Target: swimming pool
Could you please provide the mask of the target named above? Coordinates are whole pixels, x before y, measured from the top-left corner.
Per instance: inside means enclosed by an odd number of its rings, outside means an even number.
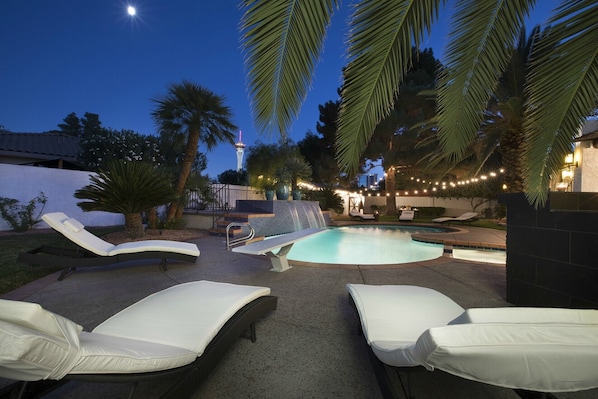
[[[330,228],[322,233],[295,243],[288,255],[289,260],[317,263],[334,264],[366,264],[370,265],[408,263],[436,259],[443,255],[444,246],[440,244],[434,244],[412,241],[411,234],[419,233],[446,232],[444,228],[413,226],[365,225],[363,226],[349,226]]]

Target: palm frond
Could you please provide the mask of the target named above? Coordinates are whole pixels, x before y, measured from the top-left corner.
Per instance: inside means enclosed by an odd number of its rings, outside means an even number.
[[[447,152],[459,157],[474,137],[483,120],[483,114],[492,92],[496,87],[499,76],[505,69],[510,59],[515,42],[525,18],[535,0],[484,1],[472,0],[457,0],[455,17],[449,37],[449,45],[446,52],[445,67],[440,76],[438,93],[439,131],[441,143]]]
[[[535,49],[531,75],[528,81],[528,113],[526,117],[527,146],[525,151],[526,163],[525,177],[528,201],[536,205],[543,204],[546,200],[550,178],[561,169],[565,154],[571,151],[572,140],[578,132],[580,125],[598,104],[598,24],[598,3],[591,0],[570,0],[563,3],[551,21],[552,26],[547,35],[540,40]]]
[[[430,32],[431,25],[437,17],[441,0],[413,0],[391,1],[363,0],[355,6],[351,24],[352,29],[349,39],[349,63],[346,67],[336,144],[338,161],[341,168],[351,175],[357,172],[360,157],[363,153],[373,133],[377,123],[385,117],[391,109],[399,86],[411,63],[412,45],[418,47],[423,35]]]
[[[246,8],[241,27],[244,36],[242,42],[248,76],[249,93],[253,101],[251,105],[257,127],[262,131],[271,132],[276,129],[284,138],[292,122],[296,117],[310,87],[314,71],[322,49],[326,31],[335,8],[338,8],[338,0],[312,0],[308,1],[296,0],[272,0],[266,1],[244,0],[242,5]]]

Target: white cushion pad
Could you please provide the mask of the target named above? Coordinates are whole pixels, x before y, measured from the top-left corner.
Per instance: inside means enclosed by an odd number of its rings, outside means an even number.
[[[401,285],[379,285],[347,284],[347,288],[357,308],[366,340],[371,346],[374,352],[381,361],[392,366],[417,366],[422,363],[413,352],[416,341],[423,332],[432,327],[444,326],[463,312],[463,308],[446,296],[434,290],[424,287]]]
[[[170,252],[194,256],[199,256],[200,252],[196,244],[185,242],[162,240],[146,240],[142,241],[130,242],[120,244],[113,247],[107,254],[110,256],[127,253],[135,253],[151,251]]]
[[[65,318],[43,309],[39,304],[7,300],[0,300],[0,377],[26,381],[30,381],[42,379],[59,379],[68,373],[77,360],[79,348],[79,337],[82,327]]]
[[[538,324],[543,323],[552,324],[556,323],[561,324],[581,324],[598,325],[598,310],[590,309],[573,309],[551,308],[508,307],[500,308],[472,308],[467,310],[448,324],[481,323],[533,323]]]
[[[80,358],[68,374],[98,374],[115,373],[115,374],[148,372],[165,370],[183,366],[192,363],[197,357],[196,353],[182,348],[130,339],[111,336],[95,333],[83,332],[80,337],[81,345]]]
[[[576,391],[598,387],[598,325],[530,323],[493,323],[491,324],[464,324],[433,328],[427,331],[421,336],[416,345],[416,351],[424,364],[431,369],[436,368],[461,377],[498,386],[546,392]]]
[[[247,286],[207,281],[197,281],[177,285],[149,296],[116,314],[95,328],[92,333],[97,333],[172,346],[189,350],[200,356],[205,348],[222,327],[240,308],[261,296],[269,295],[271,289],[264,287]]]

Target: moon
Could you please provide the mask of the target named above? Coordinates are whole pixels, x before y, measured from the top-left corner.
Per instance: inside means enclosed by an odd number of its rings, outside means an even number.
[[[135,16],[136,14],[136,8],[133,6],[128,6],[127,8],[127,12],[129,16]]]

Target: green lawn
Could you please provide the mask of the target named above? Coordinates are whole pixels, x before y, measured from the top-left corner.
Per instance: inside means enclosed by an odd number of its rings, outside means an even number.
[[[76,248],[70,241],[59,234],[52,232],[42,233],[28,232],[26,233],[17,233],[0,237],[0,294],[7,293],[14,289],[52,273],[63,268],[57,267],[34,266],[17,262],[17,258],[19,253],[32,250],[44,245],[57,247]],[[89,230],[97,235],[102,235],[121,230],[123,228],[98,228]]]

